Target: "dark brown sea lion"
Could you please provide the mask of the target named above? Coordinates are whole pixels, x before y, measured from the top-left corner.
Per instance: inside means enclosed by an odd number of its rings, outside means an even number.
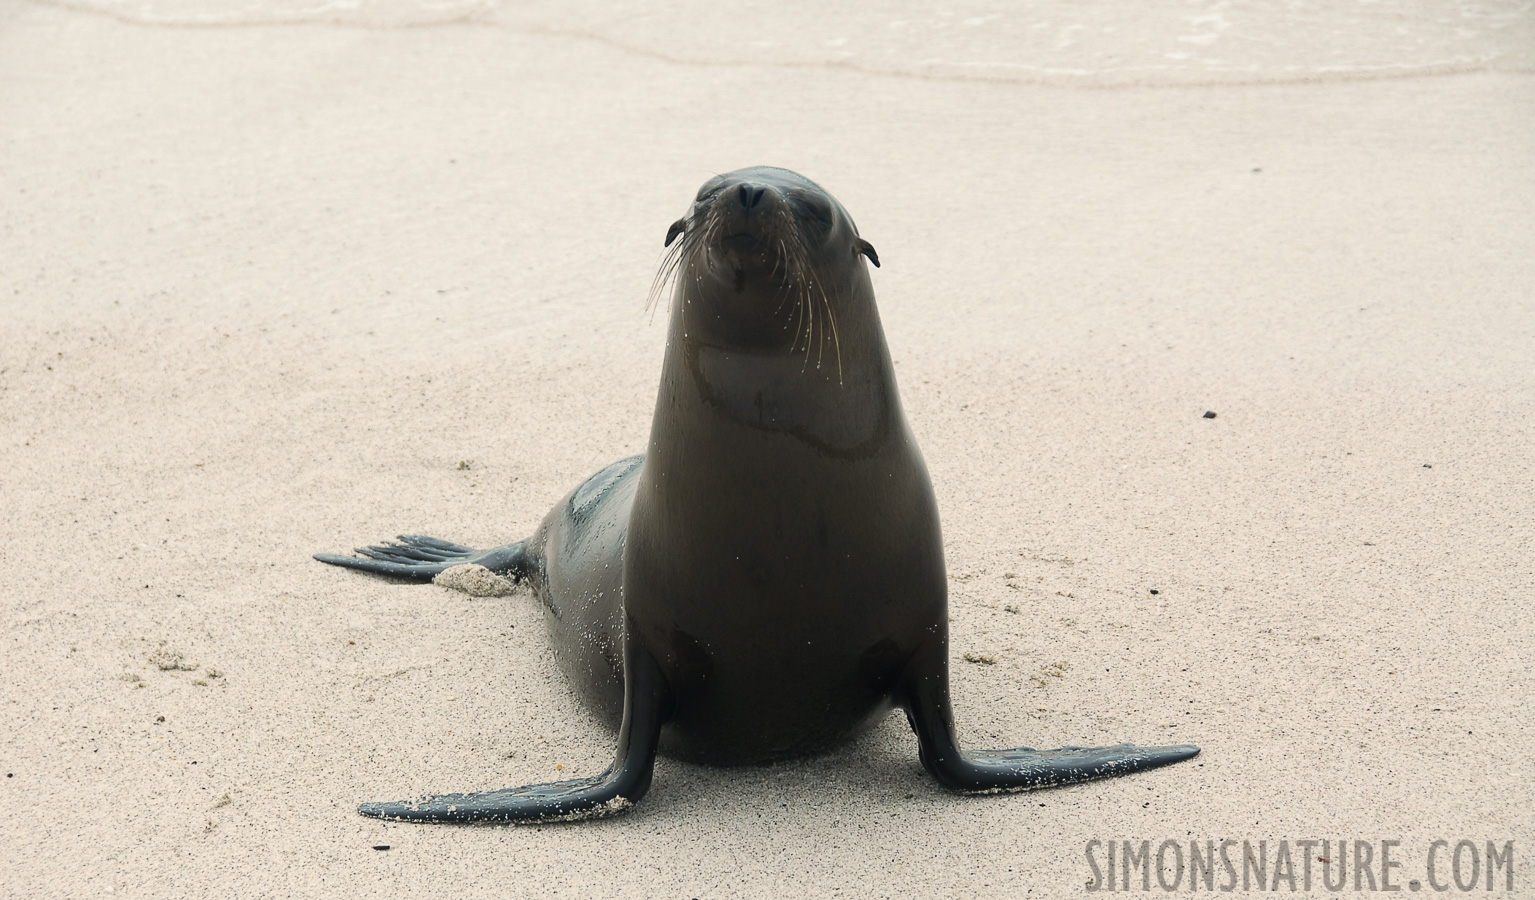
[[[975,793],[1026,790],[1128,773],[1187,759],[1199,751],[1192,746],[962,752],[956,743],[949,699],[946,579],[938,513],[926,468],[903,413],[864,258],[878,266],[878,257],[838,202],[810,180],[784,169],[757,167],[712,178],[666,237],[670,251],[657,284],[675,276],[668,344],[647,453],[607,466],[562,500],[527,541],[483,552],[419,535],[357,551],[368,558],[317,556],[321,561],[386,575],[425,580],[466,561],[528,583],[543,604],[561,667],[595,710],[618,725],[618,757],[603,775],[571,781],[360,807],[363,815],[429,821],[527,821],[592,817],[624,810],[647,792],[658,747],[677,757],[727,766],[813,753],[846,740],[901,706],[918,736],[923,764],[946,788]]]

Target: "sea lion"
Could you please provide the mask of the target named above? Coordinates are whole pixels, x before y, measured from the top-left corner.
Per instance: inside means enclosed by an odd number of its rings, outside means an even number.
[[[495,791],[360,806],[364,816],[425,821],[543,821],[608,815],[628,808],[648,790],[657,749],[685,759],[723,765],[764,762],[817,752],[846,740],[900,706],[919,738],[921,763],[945,787],[970,794],[1025,790],[1123,774],[1181,761],[1199,753],[1194,746],[962,751],[956,742],[948,688],[947,584],[938,513],[926,467],[904,416],[865,261],[880,262],[841,205],[815,183],[783,168],[754,167],[711,178],[666,236],[667,254],[651,296],[674,279],[667,348],[647,452],[603,468],[564,498],[526,541],[483,552],[422,535],[357,550],[364,558],[318,555],[322,562],[422,581],[468,561],[528,584],[544,606],[557,657],[565,673],[597,714],[619,725],[614,765],[596,777]]]

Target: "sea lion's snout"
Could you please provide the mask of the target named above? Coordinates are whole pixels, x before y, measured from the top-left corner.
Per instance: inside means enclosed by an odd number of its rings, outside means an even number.
[[[731,190],[722,191],[716,196],[715,204],[722,214],[724,237],[718,242],[724,250],[738,254],[756,254],[760,244],[770,247],[772,243],[763,232],[765,228],[770,228],[778,224],[773,215],[783,198],[765,184],[742,181]]]
[[[779,258],[788,246],[802,244],[788,200],[780,190],[770,185],[752,181],[742,181],[717,192],[707,204],[706,220],[713,223],[714,240],[706,242],[706,251],[728,270],[765,274],[773,271],[784,272],[785,261]]]
[[[749,183],[743,183],[737,186],[736,195],[741,208],[745,214],[750,215],[752,211],[760,205],[767,191],[765,186]]]
[[[769,185],[746,181],[716,193],[712,200],[710,212],[721,217],[725,233],[751,232],[772,224],[778,213],[784,211],[787,200],[780,190]]]

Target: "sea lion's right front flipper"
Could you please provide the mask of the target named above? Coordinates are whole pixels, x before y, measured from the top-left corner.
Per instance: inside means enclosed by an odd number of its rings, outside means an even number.
[[[625,811],[641,798],[650,787],[661,727],[670,712],[670,697],[664,677],[653,657],[632,639],[626,640],[624,712],[615,762],[600,776],[486,792],[440,795],[413,801],[390,803],[365,803],[358,808],[361,815],[392,820],[471,823],[568,821],[609,816]]]
[[[944,787],[964,793],[994,793],[1033,790],[1123,775],[1172,764],[1195,756],[1201,751],[1193,745],[1142,747],[1130,744],[1094,748],[1066,747],[1050,750],[1027,748],[981,751],[961,751],[956,739],[949,694],[946,647],[941,644],[918,651],[903,676],[901,701],[920,743],[921,762]]]
[[[400,535],[396,541],[355,549],[364,558],[317,554],[313,557],[321,562],[371,573],[420,581],[429,581],[442,572],[457,565],[477,564],[519,582],[528,574],[524,541],[484,552],[439,539],[420,535]]]

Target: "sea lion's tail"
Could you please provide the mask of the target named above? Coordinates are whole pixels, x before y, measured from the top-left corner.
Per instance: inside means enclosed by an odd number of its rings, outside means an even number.
[[[519,583],[528,577],[533,567],[524,541],[486,551],[477,550],[439,539],[420,535],[400,535],[396,541],[355,549],[362,557],[346,557],[327,554],[315,554],[314,559],[325,563],[381,575],[419,581],[430,581],[444,571],[458,565],[477,564]]]

